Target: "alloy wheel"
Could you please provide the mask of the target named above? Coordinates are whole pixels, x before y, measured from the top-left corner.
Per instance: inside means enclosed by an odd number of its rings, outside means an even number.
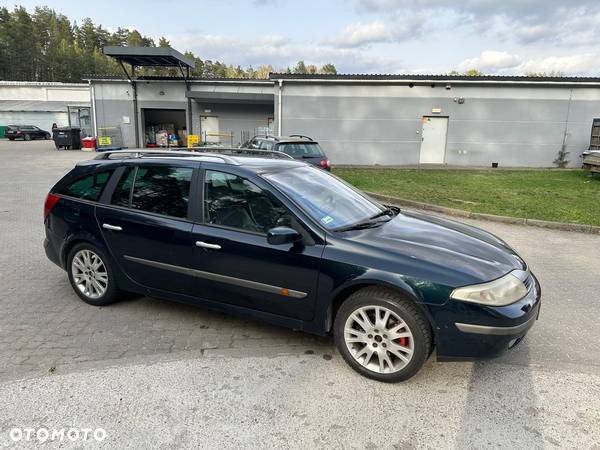
[[[344,338],[347,348],[354,359],[364,367],[374,372],[382,374],[394,373],[404,368],[411,361],[414,350],[414,341],[412,332],[404,320],[393,311],[385,307],[372,305],[361,307],[353,311],[347,318],[344,329]]]
[[[87,249],[82,249],[76,253],[73,257],[71,265],[71,269],[74,283],[79,291],[88,298],[96,299],[104,295],[108,287],[108,273],[105,265],[99,255],[92,251]]]

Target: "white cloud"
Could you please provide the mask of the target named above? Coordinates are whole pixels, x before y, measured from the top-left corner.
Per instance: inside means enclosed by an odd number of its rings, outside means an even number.
[[[379,16],[386,16],[391,20],[398,14],[417,14],[426,17],[446,17],[454,19],[454,28],[467,25],[475,27],[478,33],[489,35],[501,40],[512,40],[521,44],[529,44],[539,42],[567,43],[580,46],[594,44],[600,40],[600,14],[597,0],[524,0],[460,0],[421,0],[417,2],[410,0],[354,0],[354,5],[359,12]]]
[[[522,61],[520,57],[504,51],[485,50],[477,57],[464,60],[456,66],[456,70],[463,72],[472,69],[477,69],[484,72],[496,72],[503,69],[512,69],[520,65]]]
[[[417,37],[421,34],[419,24],[416,19],[412,18],[399,21],[392,21],[386,22],[379,20],[364,23],[360,22],[348,25],[344,30],[329,41],[333,45],[341,47],[357,47],[377,43],[388,43],[408,40]]]
[[[564,75],[584,75],[592,73],[598,73],[600,70],[600,54],[596,53],[587,53],[565,56],[551,56],[543,58],[531,59],[523,62],[519,67],[521,73],[535,72],[554,73],[560,73]]]
[[[288,67],[292,67],[300,60],[304,60],[308,64],[314,64],[319,66],[326,63],[334,63],[339,72],[356,73],[399,73],[407,70],[405,65],[397,58],[388,58],[373,55],[369,52],[358,48],[339,48],[326,43],[301,42],[297,43],[280,36],[262,36],[255,38],[244,38],[227,35],[207,35],[193,33],[184,35],[172,35],[166,36],[174,48],[189,50],[202,59],[218,60],[230,64],[256,67],[263,64],[271,64],[277,70],[282,70]]]
[[[516,74],[523,75],[534,72],[538,73],[540,72],[549,74],[558,73],[568,76],[575,76],[588,75],[592,73],[596,73],[600,71],[600,54],[596,53],[587,53],[562,56],[549,56],[536,58],[524,59],[516,55],[505,52],[485,50],[480,56],[464,60],[455,67],[460,73],[471,69],[477,69],[485,73],[492,74]]]

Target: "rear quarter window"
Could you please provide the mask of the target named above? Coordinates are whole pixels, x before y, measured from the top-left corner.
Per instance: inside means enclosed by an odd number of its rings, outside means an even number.
[[[113,171],[111,170],[107,170],[91,174],[77,179],[69,183],[57,191],[58,194],[93,201],[98,201]]]

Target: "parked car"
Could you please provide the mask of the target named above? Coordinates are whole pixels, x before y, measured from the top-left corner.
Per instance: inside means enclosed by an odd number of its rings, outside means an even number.
[[[75,293],[86,303],[102,307],[119,299],[124,291],[173,300],[260,319],[278,325],[321,335],[332,334],[343,358],[358,373],[387,383],[405,380],[416,374],[436,347],[438,360],[494,356],[518,344],[539,316],[541,287],[523,259],[502,240],[483,230],[457,222],[378,203],[330,173],[295,160],[184,152],[163,153],[122,151],[108,153],[78,164],[51,189],[44,206],[45,250],[48,258],[66,271]]]
[[[23,139],[28,141],[32,139],[50,139],[51,135],[48,131],[43,130],[36,126],[26,125],[9,125],[5,131],[5,137],[12,141],[16,139]]]
[[[245,143],[240,147],[244,148],[265,150],[282,152],[287,154],[293,158],[298,159],[322,168],[328,171],[331,171],[331,163],[318,143],[309,137],[300,135],[285,136],[287,137],[277,136],[256,136]]]

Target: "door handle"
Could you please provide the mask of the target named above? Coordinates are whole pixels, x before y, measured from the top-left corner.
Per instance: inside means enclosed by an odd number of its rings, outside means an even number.
[[[116,226],[104,223],[102,226],[104,228],[109,230],[118,231],[122,231],[122,227],[118,226]]]
[[[196,241],[196,246],[198,247],[215,250],[220,250],[221,248],[221,246],[217,244],[213,244],[207,243],[200,241]]]

